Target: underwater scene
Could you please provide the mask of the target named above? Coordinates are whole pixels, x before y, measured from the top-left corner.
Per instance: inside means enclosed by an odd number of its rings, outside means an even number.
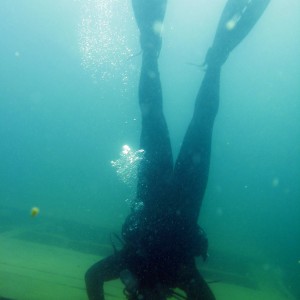
[[[104,299],[100,287],[103,279],[105,299],[142,299],[295,300],[300,299],[300,27],[300,2],[296,0],[213,0],[62,0],[58,1],[42,0],[0,0],[0,300]],[[184,258],[193,246],[183,246],[175,240],[182,233],[182,240],[193,242],[200,236],[209,247],[192,261],[199,271],[205,287],[196,297],[191,291],[194,276],[187,284],[172,284],[185,273],[175,268],[168,255],[161,254],[163,264],[153,265],[155,253],[174,253],[185,249]],[[134,235],[132,244],[149,243],[151,237],[165,235],[169,238],[156,240],[156,251],[142,248],[135,250],[132,264],[141,269],[144,262],[134,258],[146,257],[152,271],[142,278],[122,260],[112,263],[103,274],[103,266],[96,263],[109,256],[115,259],[127,246],[126,225]],[[163,148],[165,140],[160,140],[160,130],[166,123],[175,162],[174,173],[179,178],[176,187],[166,176],[169,166],[161,165],[149,182],[146,168],[151,168],[150,147],[158,160],[164,160],[164,153],[155,152]],[[184,165],[193,149],[202,141],[210,141],[201,155],[191,155],[192,168],[185,172]],[[187,228],[195,217],[197,237],[189,239],[189,232],[175,226],[180,219]],[[156,107],[159,111],[151,122],[152,138],[143,138],[152,110]],[[249,15],[257,4],[267,3],[253,22]],[[154,211],[163,225],[148,229]],[[192,177],[202,163],[206,172],[204,176]],[[186,136],[196,127],[193,141],[188,145]],[[160,189],[161,182],[167,182],[168,192],[164,194]],[[193,199],[192,188],[204,187]],[[223,13],[227,9],[238,9],[229,17]],[[217,99],[216,109],[205,100]],[[244,23],[250,28],[235,35]],[[137,219],[128,217],[139,213],[146,218]],[[148,203],[146,199],[152,192],[155,197]],[[161,281],[148,274],[161,274]],[[155,19],[150,31],[146,24]],[[151,292],[140,293],[148,285]],[[210,123],[210,108],[215,114]],[[208,138],[203,138],[207,123]],[[167,199],[162,206],[158,205],[160,199]],[[156,106],[157,99],[164,101]],[[198,110],[203,119],[198,120]],[[153,184],[154,191],[148,191]]]

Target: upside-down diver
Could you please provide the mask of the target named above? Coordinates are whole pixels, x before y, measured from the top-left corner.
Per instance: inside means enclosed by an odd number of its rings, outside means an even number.
[[[186,133],[177,159],[174,164],[168,129],[163,111],[162,90],[158,66],[158,60],[162,45],[162,38],[159,30],[164,20],[167,4],[167,0],[132,0],[134,14],[140,33],[140,42],[142,53],[142,62],[139,86],[139,102],[142,119],[142,128],[139,147],[145,151],[139,167],[136,197],[136,203],[143,203],[137,207],[133,207],[122,228],[123,249],[95,264],[86,273],[85,280],[89,300],[104,300],[103,282],[119,278],[124,282],[127,299],[162,300],[175,293],[173,289],[178,288],[185,292],[187,300],[211,300],[216,299],[210,288],[197,269],[194,257],[201,256],[205,260],[207,256],[208,241],[204,232],[198,225],[198,218],[207,183],[210,163],[211,143],[214,121],[218,111],[221,68],[234,48],[244,39],[263,13],[270,0],[229,0],[226,4],[220,19],[212,46],[208,51],[205,59],[206,71],[195,102],[194,113]]]

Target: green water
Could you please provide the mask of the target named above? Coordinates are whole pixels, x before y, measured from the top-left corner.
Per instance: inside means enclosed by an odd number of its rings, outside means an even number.
[[[72,238],[72,228],[87,238],[96,239],[96,228],[101,231],[101,238],[113,230],[118,231],[128,211],[128,200],[135,191],[121,182],[109,162],[118,158],[122,145],[128,144],[138,150],[140,119],[137,101],[137,93],[140,63],[138,33],[134,21],[129,1],[122,0],[76,1],[0,0],[0,9],[0,223],[1,231],[24,226],[32,221],[28,214],[32,206],[41,208],[36,220],[41,223],[53,220],[66,229],[64,234]],[[300,19],[300,5],[297,0],[283,1],[273,0],[251,33],[233,52],[223,68],[221,82],[221,103],[214,130],[210,176],[206,195],[199,222],[206,230],[210,239],[212,263],[227,264],[220,258],[225,253],[229,256],[238,254],[247,261],[260,265],[265,272],[278,271],[290,290],[299,298],[300,250],[300,123],[300,41],[299,37]],[[212,41],[217,22],[225,1],[170,1],[165,21],[160,66],[164,97],[164,107],[170,130],[174,152],[177,153],[192,113],[194,99],[204,74],[196,65],[201,64]],[[47,230],[42,225],[37,232],[37,239]],[[230,261],[232,269],[238,270],[239,262]],[[47,237],[40,242],[51,244]]]

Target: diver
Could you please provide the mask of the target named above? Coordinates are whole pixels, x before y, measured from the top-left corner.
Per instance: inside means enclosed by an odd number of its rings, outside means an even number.
[[[163,111],[162,91],[158,65],[158,60],[162,45],[161,30],[167,6],[167,0],[132,0],[133,10],[140,33],[140,41],[142,52],[142,62],[139,86],[139,102],[142,119],[142,128],[139,147],[145,151],[139,167],[136,200],[136,206],[132,207],[131,212],[123,224],[122,233],[124,245],[121,250],[93,265],[85,274],[87,293],[90,300],[104,300],[103,284],[107,281],[120,278],[125,286],[124,290],[128,299],[162,300],[175,295],[174,288],[180,288],[186,296],[177,293],[177,298],[193,300],[212,300],[216,298],[196,267],[195,257],[200,256],[205,260],[207,256],[208,241],[204,232],[198,225],[198,218],[207,183],[210,163],[211,142],[214,122],[218,110],[221,68],[231,52],[251,30],[271,0],[229,0],[225,5],[212,46],[208,51],[205,60],[205,75],[196,98],[193,116],[186,133],[177,159],[174,164],[168,129]]]

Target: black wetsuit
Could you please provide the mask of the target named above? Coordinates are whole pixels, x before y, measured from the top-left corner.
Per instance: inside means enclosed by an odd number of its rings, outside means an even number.
[[[142,117],[142,128],[140,146],[145,152],[139,168],[137,191],[138,208],[134,208],[124,223],[122,234],[126,245],[121,251],[93,265],[86,274],[87,291],[90,300],[104,300],[103,283],[120,277],[121,270],[129,270],[138,281],[137,287],[144,300],[157,300],[166,298],[166,294],[161,292],[166,288],[177,287],[184,290],[189,300],[212,300],[216,298],[196,268],[195,257],[201,255],[206,258],[207,241],[197,222],[207,183],[210,161],[211,143],[214,120],[218,110],[221,66],[226,60],[231,50],[245,37],[264,10],[269,0],[244,1],[244,8],[238,4],[243,0],[229,0],[222,15],[213,45],[206,58],[207,69],[196,99],[194,113],[183,141],[177,160],[174,165],[168,130],[163,111],[162,92],[158,66],[158,59],[161,47],[161,37],[153,28],[155,23],[157,28],[163,22],[167,0],[133,0],[133,6],[140,33],[141,46],[143,54],[139,88],[139,101]],[[223,29],[232,18],[235,23],[229,23],[230,29]],[[257,3],[261,3],[261,9],[258,13]],[[246,15],[246,21],[241,22]],[[248,14],[253,14],[251,19]],[[237,32],[241,27],[241,33]]]

